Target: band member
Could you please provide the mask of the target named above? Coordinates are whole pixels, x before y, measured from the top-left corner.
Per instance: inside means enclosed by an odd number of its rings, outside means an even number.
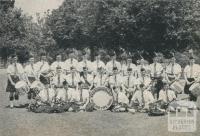
[[[137,81],[136,85],[137,83],[137,88],[139,88],[139,85],[142,84],[143,84],[145,89],[149,87],[149,86],[152,82],[152,81],[150,77],[147,73],[145,69],[143,68],[142,68],[140,73],[141,73],[140,77],[138,79],[137,77],[136,83]]]
[[[89,73],[87,67],[83,67],[83,71],[81,72],[80,73],[80,79],[81,83],[79,88],[80,94],[80,102],[84,103],[83,104],[81,107],[81,109],[85,110],[86,107],[89,102],[89,92],[92,85],[93,79],[93,75]]]
[[[34,81],[39,80],[36,70],[36,66],[34,62],[35,62],[35,60],[33,56],[31,55],[29,58],[29,64],[24,68],[26,69],[24,69],[28,85],[31,86],[31,85]],[[30,89],[28,93],[28,99],[30,100],[35,98],[36,96],[35,92],[33,91],[35,90]]]
[[[56,74],[53,78],[52,85],[54,86],[55,90],[55,99],[53,100],[58,101],[65,101],[63,102],[67,101],[68,98],[67,93],[67,89],[66,91],[67,87],[67,77],[66,75],[62,73],[62,68],[61,66],[57,66]]]
[[[99,67],[97,71],[97,74],[95,74],[93,82],[93,86],[96,87],[103,86],[107,86],[108,84],[107,85],[108,80],[108,76],[106,74],[105,70],[101,67]]]
[[[106,65],[106,72],[107,70],[108,74],[112,74],[114,66],[115,67],[119,70],[120,70],[121,66],[120,61],[119,63],[116,59],[116,53],[115,52],[111,52],[110,57],[111,55],[111,59]]]
[[[126,94],[126,95],[129,99],[130,100],[136,89],[136,79],[133,75],[132,68],[127,68],[127,75],[123,77],[123,89],[125,90]]]
[[[200,66],[197,64],[195,64],[195,60],[193,56],[191,56],[190,59],[190,64],[185,67],[184,72],[184,78],[186,82],[184,90],[185,93],[190,95],[190,100],[195,101],[196,101],[196,97],[190,92],[192,91],[189,91],[190,86],[195,82],[198,81],[200,72]]]
[[[169,88],[169,84],[165,83],[163,83],[163,89],[160,90],[159,95],[159,100],[162,100],[166,103],[168,103],[175,99],[176,99],[176,95],[175,95],[174,91],[170,90]]]
[[[132,55],[129,53],[127,57],[127,61],[125,63],[121,64],[122,69],[121,67],[122,76],[123,75],[127,75],[127,71],[128,73],[127,69],[131,68],[132,70],[133,75],[135,76],[136,74],[136,69],[137,71],[136,66],[136,65],[132,63]]]
[[[101,62],[101,57],[100,53],[96,52],[95,55],[95,60],[93,62],[93,70],[94,74],[93,72],[94,76],[97,72],[98,70],[98,68],[102,68],[102,70],[106,68],[104,67],[106,67],[104,62],[102,60]]]
[[[59,65],[64,73],[65,68],[65,64],[66,63],[62,62],[62,58],[61,54],[57,54],[56,57],[56,61],[51,64],[50,69],[54,71],[55,73],[56,71],[56,69]]]
[[[80,77],[79,72],[78,74],[75,68],[75,67],[72,66],[71,69],[70,73],[67,75],[66,80],[67,78],[68,88],[68,92],[67,90],[68,96],[68,101],[71,102],[80,102],[80,94],[79,90],[80,92],[79,87],[80,81]]]
[[[46,54],[45,53],[41,53],[41,60],[34,65],[36,65],[36,69],[37,73],[39,76],[40,81],[45,85],[46,85],[50,84],[50,80],[48,76],[50,67],[47,61]]]
[[[149,73],[150,69],[149,65],[147,60],[145,60],[141,55],[141,59],[138,59],[136,62],[136,70],[135,75],[137,78],[141,76],[141,69],[143,69],[147,72],[145,73]]]
[[[6,90],[6,92],[9,92],[10,108],[13,108],[14,106],[14,102],[13,102],[15,99],[15,106],[18,106],[19,94],[17,90],[15,88],[15,84],[19,81],[23,79],[24,74],[24,70],[21,64],[17,62],[18,58],[16,55],[13,55],[12,58],[12,64],[8,65],[7,72],[8,78],[8,82]]]
[[[135,105],[137,107],[135,108],[142,109],[149,109],[149,104],[155,101],[153,96],[150,90],[151,88],[151,86],[150,86],[147,88],[144,87],[144,84],[140,84],[139,87],[139,88],[134,94],[131,100],[130,105],[131,106]]]
[[[124,94],[126,93],[125,90],[122,89],[123,79],[123,78],[119,73],[117,67],[114,67],[113,69],[113,73],[111,77],[110,75],[109,82],[108,80],[111,89],[112,89],[113,94],[115,103],[115,104],[119,105],[118,104],[122,105],[126,104],[127,106],[129,103],[129,101],[126,95]]]
[[[163,69],[162,65],[158,62],[158,58],[156,55],[153,60],[153,62],[154,63],[150,64],[149,68],[150,67],[151,74],[150,75],[153,81],[155,86],[154,86],[155,88],[154,93],[153,93],[156,99],[157,97],[158,99],[159,91],[161,90],[162,82],[162,75]]]
[[[91,73],[93,68],[92,69],[92,65],[93,65],[91,61],[88,60],[88,55],[85,51],[81,54],[83,55],[82,61],[78,63],[78,70],[79,72],[83,71],[83,68],[87,68],[87,72]]]
[[[165,74],[166,78],[166,81],[167,79],[168,83],[171,83],[175,81],[178,81],[181,75],[181,70],[182,70],[180,65],[177,63],[176,64],[176,59],[174,55],[175,54],[173,54],[170,61],[169,65],[166,66],[166,76]]]
[[[72,50],[71,49],[69,53],[69,57],[65,62],[65,67],[68,73],[72,72],[71,71],[71,67],[73,67],[73,69],[77,70],[77,68],[76,68],[78,65],[78,61],[75,57],[75,52]]]

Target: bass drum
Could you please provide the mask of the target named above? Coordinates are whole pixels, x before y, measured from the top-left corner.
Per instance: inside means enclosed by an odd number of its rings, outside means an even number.
[[[90,102],[95,106],[93,107],[97,110],[106,110],[110,108],[110,107],[113,103],[113,95],[111,91],[111,90],[106,87],[97,87],[93,89],[90,94]]]
[[[189,92],[190,90],[192,94],[197,97],[198,96],[200,96],[200,83],[193,83],[189,89]]]

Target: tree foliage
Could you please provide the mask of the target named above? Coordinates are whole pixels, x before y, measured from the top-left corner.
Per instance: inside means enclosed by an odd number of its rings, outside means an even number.
[[[63,48],[72,47],[80,48],[87,47],[102,47],[108,49],[113,49],[117,50],[122,47],[130,51],[139,50],[144,50],[151,53],[154,51],[158,51],[165,52],[166,49],[182,51],[188,48],[199,48],[200,32],[200,2],[197,0],[152,0],[148,1],[140,0],[88,0],[90,1],[82,0],[65,0],[63,4],[50,15],[47,20],[47,24],[52,31],[54,39],[57,41],[59,47]]]

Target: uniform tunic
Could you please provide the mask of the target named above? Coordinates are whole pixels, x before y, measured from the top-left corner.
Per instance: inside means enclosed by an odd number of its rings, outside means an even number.
[[[65,63],[65,67],[68,72],[70,71],[71,67],[75,67],[77,71],[77,66],[79,66],[78,61],[79,60],[72,58],[70,58],[66,60]]]
[[[182,70],[180,65],[176,63],[175,64],[169,63],[171,64],[167,65],[166,69],[166,73],[168,77],[168,78],[170,81],[175,79],[175,76],[179,75],[180,73],[181,75],[181,70]]]
[[[115,60],[113,60],[109,61],[106,65],[106,70],[108,73],[112,73],[113,69],[113,67],[117,67],[119,71],[121,69],[121,65],[120,62],[119,62]]]
[[[153,63],[149,65],[150,71],[151,71],[151,75],[152,77],[156,77],[161,76],[163,69],[162,65],[159,63]]]
[[[54,71],[55,72],[57,67],[59,66],[59,68],[60,66],[63,72],[66,68],[65,63],[63,62],[56,61],[52,63],[50,67],[50,69]]]
[[[89,68],[88,69],[88,71],[91,72],[93,71],[93,65],[91,61],[87,60],[84,60],[78,63],[78,70],[79,72],[83,71],[83,67]]]
[[[101,67],[104,69],[106,69],[106,66],[104,62],[100,60],[96,60],[92,62],[92,69],[95,74],[97,73],[97,69]]]

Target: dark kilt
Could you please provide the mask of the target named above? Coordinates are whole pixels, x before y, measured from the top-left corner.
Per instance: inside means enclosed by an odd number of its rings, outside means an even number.
[[[16,92],[15,86],[12,85],[9,79],[8,80],[7,87],[6,88],[6,92]],[[19,77],[14,75],[11,75],[11,78],[15,84],[16,83],[19,81],[20,81]]]

